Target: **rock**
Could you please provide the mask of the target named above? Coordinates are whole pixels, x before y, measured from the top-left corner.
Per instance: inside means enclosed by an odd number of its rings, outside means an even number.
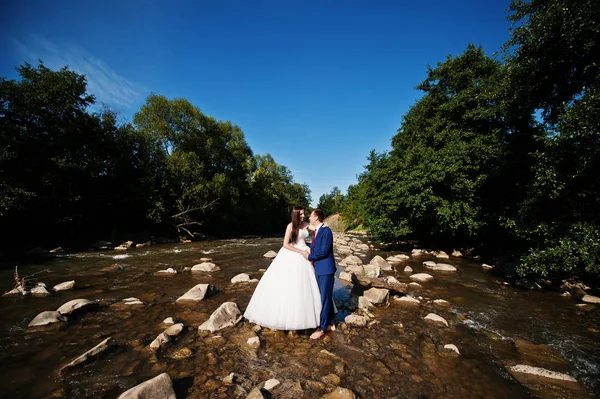
[[[63,315],[69,315],[76,311],[82,311],[91,309],[97,307],[97,303],[91,301],[86,299],[75,299],[67,302],[57,309],[58,312]]]
[[[184,347],[183,348],[176,350],[172,355],[173,358],[178,360],[183,359],[189,358],[193,356],[193,353],[190,348]]]
[[[217,271],[221,270],[221,268],[213,263],[209,262],[204,262],[193,266],[191,269],[192,272],[210,272]]]
[[[379,266],[381,270],[392,270],[392,268],[390,264],[380,256],[378,255],[371,260],[369,264],[377,266]]]
[[[235,373],[232,372],[227,376],[222,379],[222,382],[227,385],[231,385],[234,383],[235,377]]]
[[[163,321],[164,324],[173,324],[175,323],[175,319],[173,317],[169,317],[164,320]]]
[[[389,262],[401,262],[407,259],[409,259],[409,256],[402,254],[397,255],[391,256],[386,259],[388,263]]]
[[[345,272],[340,272],[339,277],[340,280],[343,280],[351,282],[352,280],[351,278],[352,274],[344,271]]]
[[[242,316],[235,302],[224,302],[218,309],[213,312],[208,320],[198,327],[199,330],[209,330],[211,333],[236,324],[241,320]]]
[[[30,290],[30,293],[35,296],[47,296],[51,294],[49,293],[47,289],[45,284],[43,283],[38,283],[37,285]]]
[[[426,273],[416,273],[418,274],[414,274],[409,277],[410,280],[418,282],[426,282],[430,281],[434,279],[433,276],[430,275]]]
[[[373,306],[373,303],[369,301],[366,297],[362,296],[361,295],[358,299],[358,309],[359,309],[363,311],[369,311],[369,308]]]
[[[156,350],[163,346],[167,343],[170,342],[170,336],[163,332],[164,333],[161,333],[153,340],[149,346],[151,349]]]
[[[167,373],[163,373],[130,389],[120,395],[117,399],[149,399],[153,398],[170,399],[176,399],[176,398],[171,379]]]
[[[483,263],[482,266],[483,269],[490,269],[494,268],[494,266]]]
[[[553,371],[539,367],[530,366],[528,365],[521,364],[507,367],[508,372],[520,382],[530,387],[535,388],[535,386],[552,385],[556,385],[564,387],[568,389],[579,391],[583,391],[585,388],[580,385],[575,378],[563,373]]]
[[[25,295],[29,294],[29,291],[23,289],[23,287],[19,286],[7,292],[2,295],[3,297],[10,296]]]
[[[126,298],[122,301],[124,305],[144,305],[144,303],[137,298],[133,297],[128,297],[130,298]]]
[[[428,262],[424,262],[424,265],[426,267],[433,270],[438,271],[454,271],[458,270],[453,266],[448,264],[442,263],[438,263],[432,266],[430,265],[425,265],[425,263],[429,263]]]
[[[433,301],[436,304],[442,306],[450,306],[450,303],[448,301],[441,299],[437,299]]]
[[[117,346],[117,342],[113,337],[109,337],[91,349],[64,366],[59,370],[59,374],[66,370],[81,364],[92,360],[100,354],[107,351],[113,347]]]
[[[200,301],[216,292],[216,288],[214,286],[207,284],[198,284],[185,293],[185,294],[176,300],[176,302],[189,301],[194,301],[196,302]]]
[[[324,395],[324,399],[356,399],[356,396],[353,391],[338,386],[331,392],[325,396]]]
[[[171,326],[164,331],[165,334],[171,337],[175,337],[180,335],[184,328],[184,324],[183,323],[179,323]]]
[[[436,254],[436,258],[441,259],[449,259],[449,255],[443,251],[440,251],[440,252]]]
[[[436,262],[432,261],[426,261],[422,263],[424,267],[434,267],[436,266]]]
[[[266,381],[263,388],[267,390],[267,391],[271,391],[275,389],[281,385],[280,381],[276,379],[270,379]]]
[[[380,273],[380,266],[372,265],[360,265],[348,266],[345,271],[349,273],[353,273],[359,276],[363,276],[375,278],[379,277]]]
[[[156,274],[163,274],[167,275],[172,274],[177,274],[177,271],[172,268],[167,268],[169,269],[161,270],[157,271]]]
[[[411,252],[411,256],[415,257],[417,256],[421,256],[423,251],[424,250],[418,249],[413,249]]]
[[[326,384],[328,385],[337,386],[341,381],[340,377],[335,374],[331,373],[321,378],[321,381]]]
[[[420,304],[420,301],[417,299],[409,295],[405,295],[396,299],[396,301],[409,304]]]
[[[395,277],[391,276],[388,276],[383,279],[389,284],[401,284]]]
[[[260,338],[257,336],[249,338],[248,337],[247,344],[249,345],[253,348],[256,349],[260,348]]]
[[[600,298],[598,297],[586,294],[582,298],[582,302],[586,303],[599,304],[600,304]]]
[[[409,287],[415,289],[421,289],[423,288],[422,285],[416,282],[412,282],[408,284]]]
[[[461,257],[463,256],[461,252],[457,250],[453,250],[452,255],[454,257]]]
[[[63,248],[62,247],[58,247],[56,248],[49,251],[49,252],[53,254],[58,253],[63,253],[65,252]]]
[[[59,291],[69,290],[73,288],[75,285],[75,281],[73,280],[69,281],[68,281],[55,285],[53,288],[53,290],[58,292]]]
[[[361,259],[357,256],[351,255],[343,259],[339,264],[341,266],[360,265],[364,264],[363,263]]]
[[[68,319],[57,311],[44,311],[37,315],[28,325],[28,327],[32,327],[45,325],[58,322],[66,322]]]
[[[240,273],[231,279],[231,283],[249,282],[251,279],[251,278],[248,274],[244,273]]]
[[[448,326],[448,324],[446,320],[442,317],[438,315],[433,313],[429,313],[424,319],[427,320],[437,323],[445,325],[447,328]]]
[[[363,293],[364,297],[371,302],[375,304],[379,304],[384,302],[388,300],[389,294],[389,290],[385,289],[375,288],[371,288]]]
[[[277,256],[277,252],[276,252],[272,250],[269,251],[263,255],[263,257],[268,258],[275,258]]]
[[[366,326],[367,322],[367,319],[363,316],[358,315],[354,314],[349,314],[351,315],[346,316],[344,322],[349,325],[362,327]]]
[[[457,354],[461,354],[460,353],[457,347],[453,344],[446,344],[445,346],[444,344],[444,349],[447,350],[453,351]]]
[[[522,288],[530,290],[536,290],[541,289],[541,286],[540,286],[535,282],[531,280],[527,279],[517,279],[515,283],[516,286]]]

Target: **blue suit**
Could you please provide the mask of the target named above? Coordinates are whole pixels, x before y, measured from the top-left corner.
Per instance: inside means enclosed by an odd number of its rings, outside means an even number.
[[[321,296],[322,308],[319,327],[323,332],[329,326],[333,324],[335,316],[333,306],[333,300],[332,296],[334,280],[336,269],[335,261],[333,251],[333,234],[329,227],[321,225],[317,232],[317,236],[313,240],[311,247],[311,252],[308,256],[308,260],[313,263]]]

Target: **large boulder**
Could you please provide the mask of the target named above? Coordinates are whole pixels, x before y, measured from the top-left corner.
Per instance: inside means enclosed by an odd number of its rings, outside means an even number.
[[[156,398],[167,399],[177,399],[173,388],[172,381],[167,373],[163,373],[134,387],[121,394],[117,399],[152,399]]]
[[[369,263],[369,264],[379,266],[381,270],[392,270],[392,268],[390,264],[380,256],[376,255]]]
[[[45,325],[58,322],[66,322],[68,319],[57,311],[44,311],[37,315],[28,325],[28,327],[33,327]]]
[[[375,265],[354,265],[352,266],[348,266],[345,270],[346,272],[351,274],[353,273],[359,276],[363,276],[375,278],[379,277],[380,273],[380,268]]]
[[[385,289],[375,288],[371,288],[363,293],[364,297],[374,304],[379,304],[383,303],[388,299],[389,295],[389,290]]]
[[[598,297],[587,294],[582,297],[582,302],[587,303],[596,304],[600,304],[600,298]]]
[[[200,301],[216,292],[216,288],[214,286],[207,284],[198,284],[186,292],[186,293],[176,300],[176,302],[190,301],[194,301],[196,302]]]
[[[93,308],[97,307],[97,303],[94,302],[87,299],[79,298],[81,299],[75,299],[67,302],[57,309],[58,312],[63,315],[69,315],[76,311],[80,311],[89,310]]]
[[[198,327],[199,330],[207,330],[213,332],[235,325],[241,320],[242,316],[236,303],[232,302],[226,302],[213,312],[208,320]]]

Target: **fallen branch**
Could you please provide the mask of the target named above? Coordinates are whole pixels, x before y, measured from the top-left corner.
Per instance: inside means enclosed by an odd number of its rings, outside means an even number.
[[[375,278],[363,276],[358,276],[352,272],[351,279],[354,284],[359,285],[365,288],[370,288],[372,287],[389,289],[392,293],[405,294],[408,290],[408,285],[404,283],[388,283],[385,279],[381,278]]]

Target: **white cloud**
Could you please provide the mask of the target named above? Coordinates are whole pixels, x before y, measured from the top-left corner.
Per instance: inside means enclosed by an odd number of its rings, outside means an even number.
[[[54,43],[37,36],[30,36],[25,41],[13,40],[14,44],[30,64],[37,65],[38,59],[42,59],[47,68],[56,69],[68,65],[69,69],[86,76],[88,87],[88,92],[94,94],[98,103],[105,103],[110,106],[123,110],[128,110],[139,105],[148,92],[143,86],[132,81],[119,74],[112,69],[104,61],[93,55],[81,46],[63,43]]]

